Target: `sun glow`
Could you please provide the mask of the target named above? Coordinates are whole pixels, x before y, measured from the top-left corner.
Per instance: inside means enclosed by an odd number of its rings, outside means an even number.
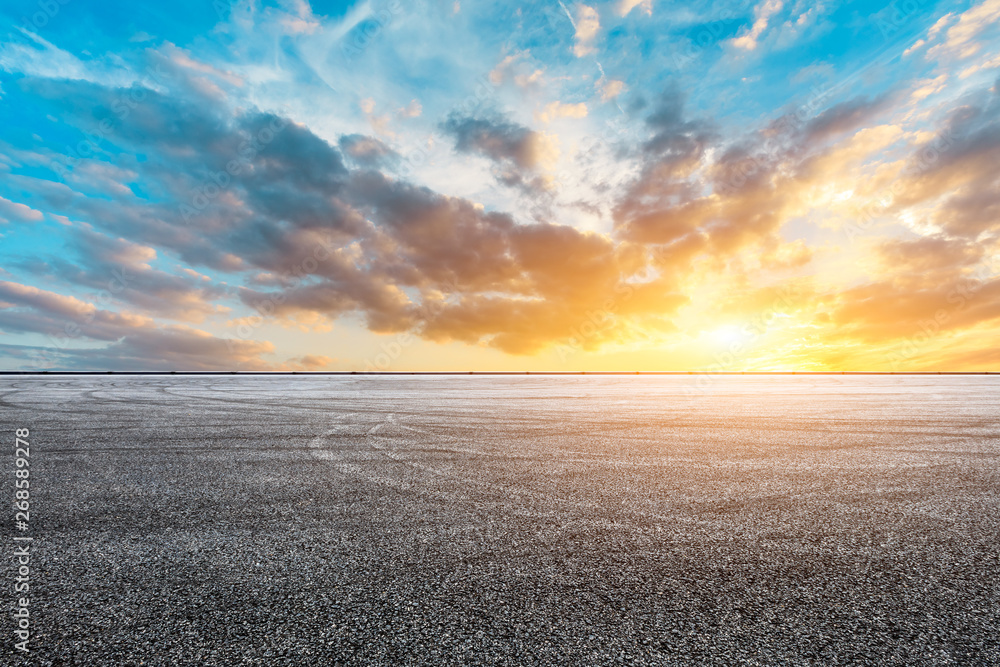
[[[741,329],[736,325],[725,325],[710,332],[709,336],[711,340],[721,346],[728,346],[737,343],[743,343],[746,337]]]

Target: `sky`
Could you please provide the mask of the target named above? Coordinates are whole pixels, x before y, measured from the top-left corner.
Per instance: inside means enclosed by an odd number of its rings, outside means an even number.
[[[340,2],[209,0],[138,1],[14,0],[0,7],[0,370],[461,370],[639,371],[998,370],[1000,361],[1000,2],[803,2],[798,0],[674,3],[651,0],[516,3],[451,0]]]

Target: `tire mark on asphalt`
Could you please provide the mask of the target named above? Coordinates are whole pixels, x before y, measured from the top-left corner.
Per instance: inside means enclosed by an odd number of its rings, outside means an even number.
[[[555,504],[574,509],[584,516],[575,520],[586,525],[600,525],[624,528],[628,526],[627,521],[614,521],[602,515],[609,507],[604,503],[569,500],[556,495],[521,487],[483,481],[460,475],[442,472],[439,468],[419,464],[400,456],[379,440],[378,432],[388,425],[402,426],[395,421],[393,413],[389,413],[387,421],[378,423],[359,436],[372,451],[379,452],[394,463],[413,468],[440,478],[485,491],[488,498],[500,498],[509,499],[513,496],[531,498],[544,504]],[[439,501],[445,496],[440,493],[420,489],[413,484],[382,476],[376,477],[356,463],[342,462],[337,467],[343,472],[366,480],[374,484],[411,492]],[[626,508],[616,507],[616,511],[633,519],[639,518],[662,523],[710,524],[712,521],[675,515],[666,515]],[[556,509],[547,513],[525,509],[520,510],[507,506],[507,510],[513,514],[534,518],[556,515]],[[315,438],[313,442],[321,441],[343,428],[360,425],[340,423]],[[463,500],[466,504],[482,512],[482,501],[465,492]],[[407,426],[406,430],[426,434],[430,432]],[[596,512],[601,517],[585,516]]]

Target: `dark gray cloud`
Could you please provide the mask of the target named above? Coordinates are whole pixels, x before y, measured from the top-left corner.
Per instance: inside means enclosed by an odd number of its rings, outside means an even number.
[[[249,111],[228,117],[189,100],[144,89],[140,103],[117,114],[113,111],[128,91],[103,88],[85,82],[41,80],[23,83],[52,102],[68,122],[74,122],[99,140],[82,143],[61,159],[60,169],[69,176],[93,164],[119,159],[107,153],[113,148],[144,154],[145,160],[133,163],[154,201],[136,199],[130,192],[106,191],[101,198],[83,196],[59,185],[36,180],[23,183],[55,210],[62,210],[131,240],[175,252],[187,263],[231,271],[249,268],[247,257],[270,245],[278,228],[321,229],[349,236],[361,221],[338,198],[348,172],[338,151],[301,126],[271,114]],[[102,130],[102,120],[109,120],[111,129]]]
[[[552,183],[540,171],[546,163],[554,158],[558,150],[549,138],[543,134],[511,121],[500,115],[484,117],[471,117],[452,114],[440,127],[455,139],[455,148],[458,152],[484,156],[493,162],[492,172],[498,183],[519,190],[533,199],[540,200],[542,214],[548,210],[544,201],[551,198]]]
[[[644,152],[657,156],[659,160],[679,164],[683,164],[700,159],[705,148],[715,137],[714,125],[706,119],[684,119],[685,94],[675,85],[671,85],[662,93],[645,119],[645,124],[655,133],[641,146]]]
[[[856,129],[872,121],[874,117],[888,109],[895,100],[895,96],[886,94],[872,99],[862,96],[834,105],[808,121],[804,128],[804,134],[807,141],[811,142],[823,140],[833,135]]]
[[[532,169],[538,166],[542,147],[540,134],[526,127],[497,116],[486,118],[467,117],[454,115],[442,124],[442,129],[455,138],[455,149],[461,152],[483,155],[496,162],[508,162],[522,169]]]
[[[121,293],[121,300],[136,312],[193,319],[209,314],[212,302],[226,298],[230,293],[187,274],[174,276],[145,264],[153,247],[162,259],[174,256],[191,266],[244,275],[244,287],[233,290],[238,302],[269,316],[293,319],[303,313],[333,318],[358,314],[373,332],[414,331],[436,340],[471,340],[515,352],[532,352],[570,337],[588,314],[612,304],[626,312],[621,294],[648,295],[629,299],[629,313],[657,318],[681,302],[668,285],[634,286],[627,282],[642,269],[639,252],[623,252],[607,238],[558,225],[518,225],[510,214],[487,211],[463,198],[449,197],[379,172],[391,149],[371,138],[347,136],[335,148],[304,127],[252,109],[229,117],[209,109],[201,98],[178,99],[147,90],[142,103],[118,120],[102,144],[147,157],[128,163],[148,191],[156,191],[152,201],[110,187],[100,199],[26,177],[22,184],[71,218],[90,221],[99,231],[75,235],[78,251],[91,257],[87,262],[50,261],[50,272],[60,280],[76,279],[95,290],[115,263],[133,267],[135,290]],[[542,190],[539,170],[551,149],[543,135],[507,121],[452,117],[445,126],[459,149],[493,159],[498,178],[527,191]],[[67,119],[90,131],[122,92],[78,82],[42,82],[37,87]],[[64,160],[66,173],[81,172],[114,158],[102,148],[90,157]],[[139,341],[132,344],[113,348],[122,354],[139,355]],[[94,326],[105,314],[90,324],[94,338],[105,334]],[[610,341],[625,330],[605,333]]]

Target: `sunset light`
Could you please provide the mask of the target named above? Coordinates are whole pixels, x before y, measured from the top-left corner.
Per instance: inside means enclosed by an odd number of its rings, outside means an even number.
[[[673,666],[1000,666],[1000,0],[3,0],[0,4],[0,425],[4,614],[0,665]]]
[[[736,344],[735,371],[775,366],[819,370],[990,370],[998,360],[998,107],[1000,2],[815,5],[781,3],[718,5],[425,2],[419,10],[407,3],[184,2],[183,17],[139,13],[125,40],[116,10],[91,11],[84,2],[58,3],[57,14],[11,14],[0,50],[1,141],[0,361],[8,369],[285,370],[706,370]]]

